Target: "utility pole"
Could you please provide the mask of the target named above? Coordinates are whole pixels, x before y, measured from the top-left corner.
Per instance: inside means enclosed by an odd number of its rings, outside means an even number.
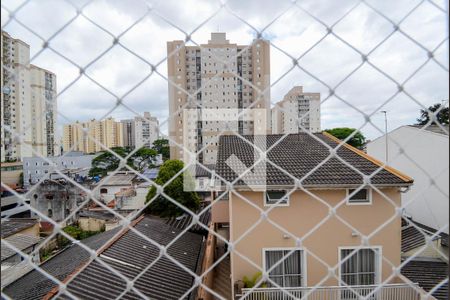
[[[387,166],[388,162],[388,130],[387,115],[387,111],[383,110],[385,111],[380,111],[380,113],[383,113],[385,118],[385,163]]]

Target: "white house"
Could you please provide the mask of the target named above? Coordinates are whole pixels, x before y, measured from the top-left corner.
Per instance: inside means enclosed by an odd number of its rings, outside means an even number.
[[[435,125],[422,129],[421,126],[413,126],[402,126],[388,133],[388,149],[387,153],[389,165],[405,173],[414,178],[414,184],[409,191],[404,194],[402,199],[406,214],[412,217],[413,220],[435,229],[439,229],[448,224],[449,217],[448,213],[449,209],[449,201],[448,197],[449,191],[449,149],[448,126],[445,127],[446,133],[439,126]],[[386,137],[382,136],[368,143],[367,148],[368,154],[384,162],[386,161]],[[448,228],[444,231],[448,234]]]

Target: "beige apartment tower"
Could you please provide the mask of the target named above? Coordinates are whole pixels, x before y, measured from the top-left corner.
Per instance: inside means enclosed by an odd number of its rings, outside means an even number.
[[[123,134],[123,125],[121,122],[117,122],[111,117],[100,121],[93,119],[87,122],[78,122],[64,125],[63,130],[63,148],[64,152],[75,151],[80,151],[86,153],[94,153],[106,150],[102,146],[102,145],[108,148],[119,147],[124,146]]]
[[[321,130],[320,93],[305,93],[302,86],[295,86],[284,96],[283,100],[277,103],[271,110],[272,116],[272,133],[275,134],[299,133],[304,131],[313,133],[322,131]]]
[[[264,118],[269,121],[270,115],[270,46],[268,41],[261,39],[256,39],[249,45],[240,45],[228,42],[225,33],[212,33],[208,43],[197,46],[187,46],[183,40],[167,42],[169,91],[169,110],[170,114],[169,131],[171,149],[170,154],[172,159],[186,159],[186,154],[184,150],[188,149],[190,153],[198,153],[197,161],[206,164],[216,164],[218,136],[224,130],[241,134],[254,134],[256,119],[238,117],[224,121],[204,120],[202,115],[206,110],[241,111],[249,108],[262,109],[266,110]],[[191,115],[197,111],[197,117],[192,119],[186,116],[186,109],[190,111]],[[266,126],[266,130],[270,132],[270,120]]]
[[[10,161],[21,160],[25,157],[40,156],[59,156],[59,149],[56,134],[56,117],[57,113],[56,86],[56,77],[54,73],[30,64],[30,46],[21,40],[14,38],[2,30],[1,35],[1,108],[1,150],[1,161]]]

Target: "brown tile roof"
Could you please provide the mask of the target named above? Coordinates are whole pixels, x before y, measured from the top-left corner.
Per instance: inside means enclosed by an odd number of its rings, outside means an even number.
[[[234,186],[258,185],[277,186],[293,186],[294,179],[301,180],[304,187],[345,186],[358,186],[363,184],[363,177],[355,169],[365,175],[370,175],[379,169],[382,163],[362,152],[346,144],[337,150],[337,155],[353,168],[349,167],[336,157],[329,158],[323,165],[322,162],[328,158],[330,154],[329,148],[336,148],[340,141],[328,135],[322,134],[314,134],[314,136],[304,133],[297,134],[257,136],[244,136],[244,139],[233,135],[220,137],[219,142],[218,160],[216,166],[216,173],[229,182],[233,182],[238,176],[237,174],[242,174],[260,158],[259,154],[253,145],[263,145],[268,150],[267,157],[271,162],[259,162],[250,174],[243,175],[245,182],[240,178]],[[412,184],[413,180],[390,167],[385,167],[371,177],[372,184],[380,186],[406,186]],[[227,160],[235,155],[244,165],[232,161],[229,165]],[[308,173],[316,167],[318,168],[313,173]]]

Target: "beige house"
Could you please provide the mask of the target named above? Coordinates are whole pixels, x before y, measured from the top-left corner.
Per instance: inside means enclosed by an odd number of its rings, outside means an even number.
[[[336,157],[330,157],[330,150],[337,148],[339,140],[325,133],[311,135],[302,133],[288,135],[246,136],[247,142],[236,136],[221,136],[219,144],[218,161],[216,165],[216,184],[221,192],[227,189],[225,182],[233,183],[232,190],[213,204],[212,217],[216,229],[229,226],[230,257],[231,275],[230,287],[233,291],[233,296],[247,295],[247,299],[286,299],[301,298],[308,292],[319,299],[351,299],[357,299],[356,295],[369,295],[376,285],[383,283],[383,287],[377,292],[381,299],[416,299],[418,290],[405,283],[407,279],[392,273],[393,268],[401,265],[401,195],[413,184],[413,179],[389,167],[382,167],[381,163],[362,152],[346,144],[336,150]],[[255,290],[244,289],[243,282],[244,276],[251,278],[258,272],[265,274],[258,283],[266,283]],[[254,164],[261,157],[251,144],[267,145],[266,157],[270,162],[264,161]],[[281,287],[290,289],[288,295],[282,291]],[[406,297],[393,298],[394,292]],[[315,285],[321,288],[311,290]]]

